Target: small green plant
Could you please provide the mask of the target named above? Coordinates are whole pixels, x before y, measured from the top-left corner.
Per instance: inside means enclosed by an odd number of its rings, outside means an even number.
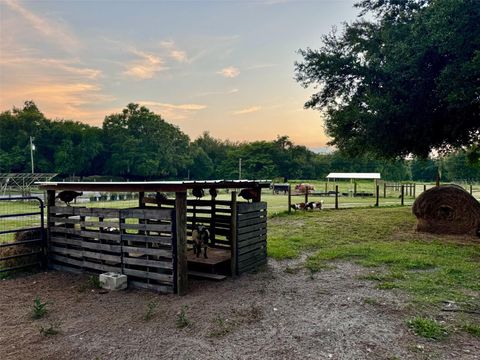
[[[442,338],[447,335],[447,331],[445,327],[433,319],[418,316],[408,321],[408,324],[411,329],[413,329],[416,335],[431,339],[435,339],[437,340]]]
[[[92,275],[88,278],[88,283],[90,287],[95,289],[99,289],[103,286],[102,285],[100,281],[98,276]]]
[[[176,324],[177,328],[181,329],[186,327],[190,325],[190,321],[187,316],[186,312],[188,308],[188,306],[184,305],[180,310],[177,315]]]
[[[209,337],[222,337],[226,335],[234,329],[235,323],[234,321],[230,321],[220,316],[218,316],[213,319],[213,329],[209,332]]]
[[[476,337],[480,337],[480,324],[467,323],[462,326],[462,329],[467,332]]]
[[[42,303],[39,297],[37,296],[34,300],[33,310],[32,317],[35,319],[39,319],[43,317],[46,314],[47,310],[47,302]]]
[[[48,327],[45,327],[41,326],[39,331],[41,332],[39,333],[45,336],[51,336],[56,335],[61,332],[60,327],[61,326],[57,323],[50,323]]]
[[[156,309],[158,305],[159,304],[153,301],[150,301],[147,305],[147,309],[145,314],[144,316],[144,320],[147,321],[151,320],[154,317],[155,313],[155,309]]]

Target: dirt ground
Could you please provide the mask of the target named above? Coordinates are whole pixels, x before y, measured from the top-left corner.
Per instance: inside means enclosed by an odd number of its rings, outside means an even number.
[[[97,289],[85,289],[86,277],[54,272],[44,273],[0,281],[0,359],[258,359],[480,359],[480,339],[466,334],[456,333],[441,341],[429,341],[414,335],[406,325],[406,320],[412,312],[405,295],[395,290],[377,290],[374,283],[358,279],[362,275],[367,274],[369,270],[350,263],[337,263],[334,268],[311,275],[303,270],[297,270],[294,262],[277,262],[269,259],[269,265],[264,271],[221,282],[192,281],[191,291],[187,296],[161,295],[146,291],[132,290],[104,293]],[[34,321],[31,316],[33,300],[37,295],[43,300],[49,300],[47,316]],[[182,329],[177,326],[180,308],[186,306],[184,320],[190,324]],[[150,320],[144,320],[149,304],[156,304]],[[47,335],[40,332],[50,327],[58,330],[59,334]]]

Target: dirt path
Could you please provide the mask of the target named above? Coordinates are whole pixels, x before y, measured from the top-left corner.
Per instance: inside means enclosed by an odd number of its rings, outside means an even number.
[[[338,263],[335,268],[311,275],[303,270],[297,270],[294,262],[276,262],[271,260],[266,271],[218,283],[198,281],[193,283],[191,293],[184,297],[158,295],[151,292],[132,290],[102,294],[97,290],[78,291],[87,278],[53,272],[9,280],[0,281],[0,359],[251,359],[480,359],[480,340],[471,336],[454,335],[441,342],[426,341],[413,335],[404,324],[409,312],[404,296],[394,290],[384,291],[375,289],[373,283],[357,279],[369,270],[349,263]],[[33,300],[37,295],[50,302],[48,315],[44,319],[34,320],[30,317]],[[181,306],[187,306],[186,315],[191,324],[183,329],[177,328],[176,322]],[[59,327],[60,334],[47,336],[40,334],[40,327],[48,328],[52,324]],[[151,320],[144,320],[148,303],[158,303]]]

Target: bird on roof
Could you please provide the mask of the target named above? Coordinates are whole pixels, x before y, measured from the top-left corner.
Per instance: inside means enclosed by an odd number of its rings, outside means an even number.
[[[214,188],[210,188],[209,191],[209,193],[214,200],[217,196],[218,195],[218,191]]]
[[[68,206],[70,206],[70,202],[74,200],[79,196],[83,195],[83,192],[79,192],[67,190],[59,193],[55,198],[57,198],[64,202]]]
[[[240,191],[239,196],[243,198],[249,202],[254,199],[258,198],[259,193],[259,189],[255,188],[245,188]]]
[[[192,190],[192,195],[196,197],[197,199],[197,200],[201,198],[205,195],[204,190],[200,187],[194,187]]]

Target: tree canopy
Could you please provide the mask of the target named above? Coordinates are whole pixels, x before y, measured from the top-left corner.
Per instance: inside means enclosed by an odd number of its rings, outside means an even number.
[[[295,63],[296,79],[305,87],[313,87],[317,90],[306,103],[306,107],[321,110],[325,117],[327,134],[333,139],[330,143],[348,154],[372,154],[386,158],[404,157],[411,154],[426,158],[433,150],[442,152],[462,148],[478,149],[480,134],[480,6],[478,0],[364,0],[356,4],[361,10],[359,20],[345,26],[340,35],[335,31],[323,37],[323,46],[317,50],[310,49],[300,50],[303,61]]]
[[[297,145],[287,136],[278,136],[275,140],[237,143],[226,140],[215,139],[207,131],[193,141],[177,127],[168,123],[159,115],[137,104],[130,104],[120,112],[106,116],[102,128],[95,127],[72,121],[53,121],[45,117],[33,102],[26,102],[23,108],[0,113],[0,172],[30,172],[30,159],[29,136],[35,137],[35,171],[40,172],[57,172],[64,178],[71,176],[92,179],[92,175],[105,178],[141,180],[194,179],[238,179],[238,161],[242,158],[242,177],[253,179],[267,178],[310,179],[324,179],[329,172],[381,172],[383,180],[418,180],[431,181],[435,178],[438,161],[421,159],[388,161],[366,156],[360,157],[348,157],[338,152],[327,154],[316,154],[305,146]],[[460,151],[450,154],[441,164],[444,180],[480,180],[480,169],[468,166],[466,152]]]

